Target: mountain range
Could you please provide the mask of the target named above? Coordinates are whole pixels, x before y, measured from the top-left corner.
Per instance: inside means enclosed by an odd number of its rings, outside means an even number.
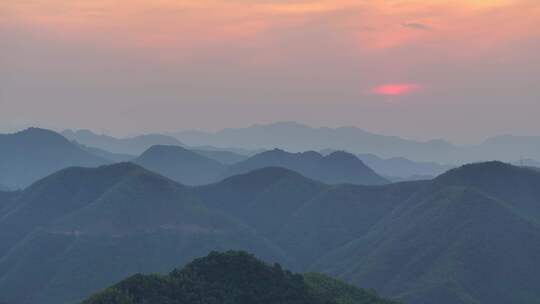
[[[456,168],[432,180],[368,186],[346,184],[328,185],[283,168],[265,168],[230,177],[218,183],[196,187],[186,187],[133,164],[125,163],[95,168],[68,168],[43,179],[22,191],[0,195],[0,245],[0,301],[17,304],[61,304],[76,303],[91,294],[135,273],[164,273],[212,250],[240,249],[250,251],[267,262],[277,262],[294,271],[315,271],[327,273],[358,286],[375,289],[385,296],[409,303],[476,304],[533,303],[540,298],[540,280],[536,274],[540,259],[540,171],[497,162],[486,162]]]
[[[271,166],[280,166],[298,171],[308,177],[330,183],[382,184],[388,182],[362,163],[356,156],[342,152],[336,152],[324,157],[317,152],[291,153],[279,150],[263,152],[250,157],[237,155],[233,152],[225,151],[189,149],[176,145],[153,145],[137,157],[111,152],[81,144],[74,140],[70,141],[59,134],[48,130],[33,128],[17,133],[0,136],[0,169],[0,182],[8,189],[24,188],[36,181],[59,170],[72,166],[84,166],[89,167],[126,161],[131,161],[185,185],[197,185],[208,184],[236,174]]]
[[[167,133],[188,145],[210,145],[218,147],[224,147],[231,146],[248,149],[271,149],[278,148],[294,152],[299,152],[311,150],[318,151],[328,149],[343,150],[358,154],[373,154],[383,158],[403,157],[414,161],[431,162],[436,162],[447,165],[457,165],[469,162],[500,160],[508,162],[513,162],[521,158],[540,159],[540,137],[530,136],[516,136],[508,135],[492,137],[478,144],[458,145],[439,139],[424,141],[411,140],[398,137],[371,133],[355,127],[327,128],[329,127],[316,128],[293,122],[282,122],[264,125],[255,125],[245,128],[227,129],[217,132],[187,131]]]
[[[269,265],[244,252],[229,251],[224,253],[212,252],[206,257],[196,259],[180,269],[175,269],[167,275],[144,275],[138,274],[124,280],[84,301],[83,304],[132,304],[155,303],[228,303],[248,304],[254,303],[339,304],[391,304],[396,302],[380,298],[372,292],[360,289],[321,274],[311,273],[303,275],[295,274],[283,269],[279,264]]]
[[[187,148],[209,158],[216,160],[225,164],[231,164],[242,160],[260,151],[260,149],[253,151],[243,149],[227,148],[218,148],[210,146],[200,146],[188,147],[173,137],[171,136],[159,134],[147,134],[124,138],[119,138],[107,135],[94,133],[89,130],[65,130],[60,133],[67,138],[88,149],[92,149],[94,153],[101,155],[105,158],[116,161],[126,161],[135,158],[135,155],[139,155],[153,146],[178,146]]]
[[[354,153],[371,153],[385,158],[394,157],[405,157],[413,160],[432,161],[447,163],[453,163],[457,158],[459,148],[447,142],[440,140],[435,140],[424,142],[403,139],[398,137],[381,135],[370,133],[355,127],[329,128],[314,128],[293,122],[282,122],[265,125],[255,125],[246,128],[232,129],[227,129],[214,133],[199,131],[183,131],[168,134],[191,146],[206,145],[221,147],[233,146],[248,149],[271,149],[278,148],[292,152],[317,151],[328,149],[344,150]]]
[[[264,149],[251,150],[236,148],[230,148],[228,144],[226,148],[217,148],[213,146],[206,145],[202,146],[187,146],[171,139],[164,140],[160,137],[154,137],[154,141],[143,141],[144,138],[139,137],[125,138],[115,138],[110,136],[100,135],[94,133],[88,130],[81,130],[75,131],[67,130],[62,133],[87,151],[114,162],[131,161],[137,157],[133,155],[138,155],[142,153],[139,149],[131,149],[125,146],[125,142],[142,141],[138,145],[147,149],[155,145],[170,145],[166,142],[173,142],[172,146],[180,146],[226,165],[231,165],[243,161],[252,156],[268,151]],[[373,154],[359,153],[357,156],[367,165],[378,173],[393,181],[427,178],[436,176],[453,167],[454,166],[444,165],[434,162],[420,161],[413,161],[403,157],[382,158]],[[115,148],[121,151],[129,150],[133,154],[115,153],[106,150],[112,146],[109,142],[115,142],[115,146],[123,146],[123,148]],[[319,152],[325,156],[337,150],[325,149]]]
[[[125,138],[118,138],[102,134],[96,134],[88,130],[65,130],[60,133],[68,139],[72,140],[89,147],[96,148],[117,154],[138,155],[142,153],[146,150],[155,145],[162,145],[183,146],[183,144],[174,137],[158,134],[148,134]]]
[[[270,151],[262,152],[231,166],[225,171],[224,176],[231,176],[240,174],[267,167],[280,167],[295,171],[307,177],[330,184],[350,183],[355,184],[373,185],[389,183],[389,181],[380,176],[355,156],[349,153],[339,151],[333,152],[326,156],[324,156],[317,152],[311,151],[300,153],[290,153],[279,149],[275,149]]]
[[[186,187],[132,164],[124,163],[99,168],[68,168],[39,181],[19,194],[0,218],[0,298],[9,303],[21,304],[32,303],[46,304],[77,303],[91,293],[136,272],[163,272],[212,251],[240,248],[257,253],[266,260],[286,260],[282,253],[253,229],[225,215],[202,206]]]
[[[20,132],[11,134],[0,134],[0,183],[6,187],[12,189],[24,188],[39,179],[61,169],[72,166],[86,166],[90,167],[110,163],[105,159],[90,153],[74,145],[64,137],[55,132],[36,128],[31,128]]]
[[[188,185],[203,185],[218,181],[228,177],[268,167],[280,167],[295,171],[307,177],[331,184],[348,183],[356,184],[375,185],[389,183],[389,181],[380,176],[367,166],[354,155],[344,152],[334,152],[329,155],[325,156],[313,151],[301,153],[291,153],[276,149],[257,154],[242,161],[228,166],[206,157],[196,152],[177,146],[153,146],[133,161],[150,170],[161,174],[178,182]]]

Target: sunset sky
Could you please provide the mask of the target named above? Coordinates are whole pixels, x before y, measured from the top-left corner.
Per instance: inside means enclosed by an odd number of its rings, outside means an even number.
[[[188,129],[213,130],[279,121],[296,121],[315,126],[356,126],[370,131],[419,139],[444,138],[457,142],[472,142],[495,134],[540,135],[540,1],[536,0],[388,0],[305,0],[301,1],[267,0],[0,0],[0,130],[7,131],[31,125],[55,128],[87,128],[121,134]]]

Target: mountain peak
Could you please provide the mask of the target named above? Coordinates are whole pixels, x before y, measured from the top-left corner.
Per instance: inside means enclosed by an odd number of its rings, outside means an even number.
[[[335,151],[326,156],[327,159],[332,160],[351,161],[361,161],[358,157],[353,154],[349,153],[345,151]]]
[[[488,178],[496,176],[503,176],[514,173],[530,171],[530,169],[517,167],[510,164],[499,161],[490,161],[488,162],[484,162],[467,164],[457,168],[451,170],[441,175],[436,179],[443,180],[460,177],[475,177],[479,178],[483,177]]]
[[[5,135],[15,138],[37,141],[41,142],[47,140],[54,140],[64,142],[68,142],[68,140],[60,134],[52,130],[35,127],[31,127],[15,133]]]
[[[135,161],[135,163],[185,185],[198,185],[207,184],[216,181],[218,175],[221,174],[225,167],[222,163],[192,151],[179,146],[163,145],[154,145],[141,154]]]

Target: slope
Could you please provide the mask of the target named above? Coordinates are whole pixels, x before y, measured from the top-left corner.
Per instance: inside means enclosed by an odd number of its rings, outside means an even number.
[[[198,185],[211,183],[225,170],[226,166],[216,161],[181,147],[175,146],[153,146],[140,156],[134,160],[134,162],[148,169],[161,174],[180,183],[187,185]]]

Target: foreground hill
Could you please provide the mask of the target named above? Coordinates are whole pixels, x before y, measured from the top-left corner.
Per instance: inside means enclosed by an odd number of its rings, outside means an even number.
[[[195,185],[208,184],[215,181],[217,177],[225,170],[226,166],[219,162],[184,148],[176,146],[153,146],[133,161],[138,164],[148,169],[161,174],[180,183],[187,185]]]
[[[85,151],[55,132],[36,128],[32,128],[13,134],[0,134],[0,184],[12,189],[23,188],[40,179],[61,169],[72,166],[98,166],[108,162],[104,159],[99,157]]]
[[[376,173],[355,156],[345,152],[334,152],[326,156],[324,156],[316,152],[290,153],[277,149],[260,153],[244,161],[237,163],[229,168],[223,176],[230,176],[245,173],[266,167],[283,167],[297,172],[307,177],[327,183],[332,184],[346,183],[370,185],[376,185],[388,183],[388,181]]]
[[[178,269],[165,276],[151,275],[135,275],[89,298],[82,304],[132,304],[155,303],[227,303],[248,304],[255,303],[276,304],[285,304],[289,303],[302,304],[390,304],[394,302],[380,298],[370,292],[350,286],[346,284],[320,274],[299,275],[283,270],[279,264],[270,266],[258,260],[253,256],[243,252],[228,251],[224,253],[212,252],[206,257],[197,259],[187,265],[182,269]]]

